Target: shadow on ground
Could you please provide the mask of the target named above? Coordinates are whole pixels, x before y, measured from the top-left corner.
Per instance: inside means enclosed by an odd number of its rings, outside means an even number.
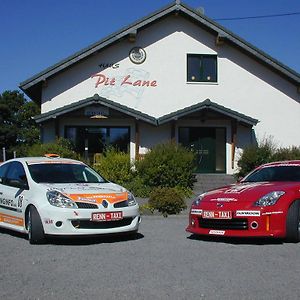
[[[99,244],[108,243],[116,243],[137,240],[144,238],[144,235],[140,233],[125,233],[123,234],[97,235],[91,236],[72,237],[70,236],[56,237],[48,236],[45,242],[41,243],[43,244],[64,245],[72,245],[76,246],[85,245]],[[28,240],[28,235],[3,228],[0,228],[0,234],[3,234],[18,238],[25,239],[23,240]]]
[[[285,241],[282,239],[268,238],[254,238],[244,237],[240,238],[234,237],[230,237],[202,236],[193,234],[186,238],[188,239],[198,241],[210,242],[219,243],[223,243],[237,245],[270,245],[283,244]]]

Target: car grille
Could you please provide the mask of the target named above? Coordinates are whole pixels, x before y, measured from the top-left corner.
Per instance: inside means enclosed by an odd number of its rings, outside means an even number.
[[[72,224],[75,228],[80,229],[103,229],[116,228],[130,225],[133,219],[132,217],[128,218],[125,218],[121,220],[115,221],[110,221],[96,222],[88,220],[75,220],[71,221]]]
[[[81,209],[97,209],[98,207],[98,205],[84,202],[76,202],[78,208]]]
[[[206,219],[200,218],[198,219],[199,223],[199,227],[202,228],[216,229],[231,230],[247,230],[248,228],[248,220],[246,219],[237,219],[239,218],[227,220],[219,219]]]
[[[114,204],[114,208],[117,208],[128,207],[128,202],[126,199],[125,201],[119,202]]]

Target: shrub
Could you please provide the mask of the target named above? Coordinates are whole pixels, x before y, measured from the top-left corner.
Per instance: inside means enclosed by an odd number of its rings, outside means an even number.
[[[186,209],[186,205],[183,197],[181,192],[176,189],[177,188],[158,187],[158,188],[153,189],[151,193],[150,194],[149,203],[150,207],[152,207],[160,212],[166,217],[170,214],[176,214],[180,213],[183,209]]]
[[[75,159],[80,159],[80,155],[76,153],[73,149],[73,144],[67,139],[62,138],[58,138],[55,142],[42,144],[35,144],[25,149],[27,150],[23,153],[26,156],[43,156],[48,153],[53,153],[57,154],[61,157]]]
[[[264,163],[271,162],[274,153],[276,148],[272,140],[270,139],[266,139],[257,145],[252,145],[248,147],[245,148],[238,162],[239,171],[235,174],[237,178],[238,177],[243,177],[246,175],[256,167]]]
[[[99,162],[93,165],[94,169],[107,179],[120,185],[124,185],[132,180],[133,178],[132,164],[131,163],[129,154],[122,152],[117,149],[112,148],[108,148],[103,154],[100,159]]]
[[[137,197],[146,198],[148,197],[150,193],[152,188],[145,184],[142,178],[136,173],[134,173],[134,177],[128,182],[124,183],[124,187],[128,189],[130,191]]]
[[[293,160],[300,159],[300,147],[298,147],[292,146],[294,147],[282,148],[277,149],[275,153],[273,154],[272,159],[274,161],[289,160]]]
[[[171,187],[169,188],[177,187],[183,190],[187,193],[193,188],[193,184],[195,180],[193,172],[194,170],[194,161],[195,155],[184,147],[171,142],[156,145],[152,150],[145,155],[144,159],[136,163],[136,169],[138,174],[146,185],[152,188],[155,187]]]
[[[238,177],[243,177],[246,175],[256,167],[262,164],[275,161],[289,160],[293,160],[300,159],[300,147],[295,146],[284,148],[276,148],[276,145],[271,141],[273,140],[269,138],[264,140],[256,146],[253,145],[245,148],[238,162],[239,171],[235,175]]]

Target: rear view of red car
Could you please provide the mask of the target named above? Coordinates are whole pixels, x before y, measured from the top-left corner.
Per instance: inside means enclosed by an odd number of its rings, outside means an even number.
[[[300,160],[293,161],[284,161],[265,164],[257,168],[238,183],[201,194],[192,204],[189,216],[189,224],[186,230],[194,234],[199,235],[225,236],[232,237],[268,237],[285,238],[289,241],[294,242],[300,242]]]

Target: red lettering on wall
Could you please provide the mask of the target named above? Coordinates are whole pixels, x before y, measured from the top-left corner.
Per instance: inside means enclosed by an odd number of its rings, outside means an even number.
[[[120,86],[127,85],[129,85],[139,87],[157,87],[157,81],[155,80],[140,80],[142,79],[133,80],[131,79],[131,75],[127,75],[120,81]],[[95,88],[97,88],[101,85],[108,86],[115,86],[117,83],[115,78],[110,78],[103,74],[99,73],[92,75],[91,78],[97,78],[97,80],[95,84]]]

